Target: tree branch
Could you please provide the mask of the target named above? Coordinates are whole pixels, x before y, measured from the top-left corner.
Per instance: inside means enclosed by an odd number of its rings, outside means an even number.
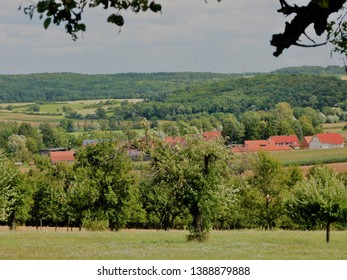
[[[284,49],[288,48],[293,45],[298,45],[298,42],[301,35],[305,34],[305,30],[309,25],[313,24],[316,34],[319,36],[323,34],[327,27],[327,22],[329,15],[342,9],[344,4],[347,0],[328,0],[323,2],[322,0],[311,0],[307,6],[299,7],[295,5],[291,6],[284,0],[279,0],[282,8],[278,10],[279,13],[283,13],[284,15],[297,14],[290,23],[286,22],[285,31],[279,34],[274,34],[271,41],[271,45],[276,46],[276,50],[273,55],[277,57],[282,53]]]

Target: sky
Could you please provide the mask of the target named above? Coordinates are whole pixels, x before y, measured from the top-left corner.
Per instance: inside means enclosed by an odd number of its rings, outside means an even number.
[[[276,49],[270,45],[272,34],[283,32],[287,18],[276,12],[280,5],[278,0],[223,0],[219,3],[214,0],[180,0],[158,0],[162,5],[162,13],[149,12],[136,14],[129,12],[122,12],[126,23],[119,31],[118,27],[106,22],[107,16],[116,11],[99,8],[88,9],[83,16],[88,30],[79,36],[78,41],[73,41],[70,35],[66,34],[63,26],[51,25],[46,31],[43,27],[43,22],[37,15],[31,20],[22,11],[17,10],[22,0],[0,0],[0,74],[18,74],[56,72],[68,72],[92,74],[106,74],[136,72],[180,72],[185,71],[226,73],[267,72],[285,67],[307,65],[313,66],[344,65],[338,56],[330,54],[332,47],[306,48],[293,47],[286,49],[280,57],[276,58],[272,54]],[[298,4],[306,4],[310,1],[296,0]]]

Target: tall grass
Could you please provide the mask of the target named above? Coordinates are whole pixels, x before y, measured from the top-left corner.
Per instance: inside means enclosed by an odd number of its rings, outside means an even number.
[[[83,232],[49,231],[34,231],[0,232],[0,259],[15,260],[26,259],[49,259],[66,260],[85,259],[98,260],[102,259],[145,260],[153,259],[160,260],[179,260],[190,259],[194,260],[207,259],[220,260],[224,259],[243,260],[310,260],[321,259],[326,260],[347,259],[347,231],[332,231],[330,244],[325,244],[325,233],[321,231],[267,231],[245,230],[223,231],[213,231],[209,240],[203,243],[186,241],[187,231],[182,231],[126,230],[118,232]]]

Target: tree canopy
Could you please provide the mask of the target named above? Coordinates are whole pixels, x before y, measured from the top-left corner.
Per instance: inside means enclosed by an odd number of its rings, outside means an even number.
[[[278,56],[287,48],[294,45],[299,46],[307,46],[300,43],[300,39],[303,35],[307,37],[306,32],[307,28],[312,24],[317,35],[320,36],[327,30],[328,36],[326,40],[323,44],[330,42],[335,46],[334,51],[344,55],[347,55],[347,23],[345,19],[346,14],[343,14],[344,6],[347,0],[312,0],[305,6],[290,5],[284,0],[279,0],[281,7],[278,11],[286,16],[295,14],[291,22],[285,22],[285,29],[283,33],[273,35],[271,45],[276,46],[275,56]],[[120,27],[124,25],[124,19],[121,13],[123,11],[130,10],[136,13],[150,11],[156,13],[162,11],[162,6],[153,0],[40,0],[36,3],[31,2],[23,8],[25,14],[33,18],[35,11],[43,21],[43,25],[46,30],[52,24],[58,25],[65,24],[65,29],[67,33],[71,35],[74,41],[78,38],[77,33],[86,31],[86,26],[82,20],[82,16],[86,8],[95,8],[101,6],[105,9],[114,9],[115,13],[111,13],[106,21]],[[337,22],[328,20],[329,16],[337,12],[342,12]],[[319,46],[310,38],[313,44],[310,46]]]

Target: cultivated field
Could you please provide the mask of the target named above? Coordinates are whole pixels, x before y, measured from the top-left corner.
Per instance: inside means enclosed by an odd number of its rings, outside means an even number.
[[[303,149],[287,151],[271,152],[271,154],[285,164],[292,164],[299,163],[299,165],[306,165],[305,162],[309,163],[313,161],[322,162],[332,160],[334,159],[338,162],[347,161],[347,147],[342,148],[322,149],[315,150]]]
[[[325,244],[325,231],[265,231],[247,230],[213,231],[210,240],[204,243],[187,242],[185,238],[188,232],[173,230],[168,232],[151,230],[123,230],[119,232],[90,232],[84,231],[80,232],[76,230],[72,232],[61,229],[57,232],[45,229],[41,230],[19,230],[12,232],[7,230],[0,232],[0,259],[7,260],[27,260],[31,259],[42,260],[48,259],[61,260],[73,260],[77,259],[104,260],[116,259],[121,260],[182,260],[186,259],[197,260],[203,259],[216,260],[316,260],[334,260],[347,258],[347,231],[332,231],[330,244]]]
[[[64,119],[63,111],[63,107],[68,107],[80,114],[84,116],[88,114],[94,114],[96,110],[97,106],[99,106],[100,102],[105,102],[109,100],[116,103],[112,105],[106,105],[104,104],[100,106],[107,111],[117,106],[120,106],[120,102],[126,100],[130,102],[141,102],[143,99],[108,99],[104,100],[98,99],[96,100],[83,100],[60,102],[45,103],[40,105],[40,111],[35,114],[30,114],[29,110],[30,106],[35,103],[0,103],[0,121],[15,121],[20,123],[23,122],[30,122],[33,126],[37,126],[43,122],[49,122],[55,124],[59,124],[60,121]],[[12,106],[12,110],[5,109],[10,105]],[[56,116],[47,114],[61,114]]]

